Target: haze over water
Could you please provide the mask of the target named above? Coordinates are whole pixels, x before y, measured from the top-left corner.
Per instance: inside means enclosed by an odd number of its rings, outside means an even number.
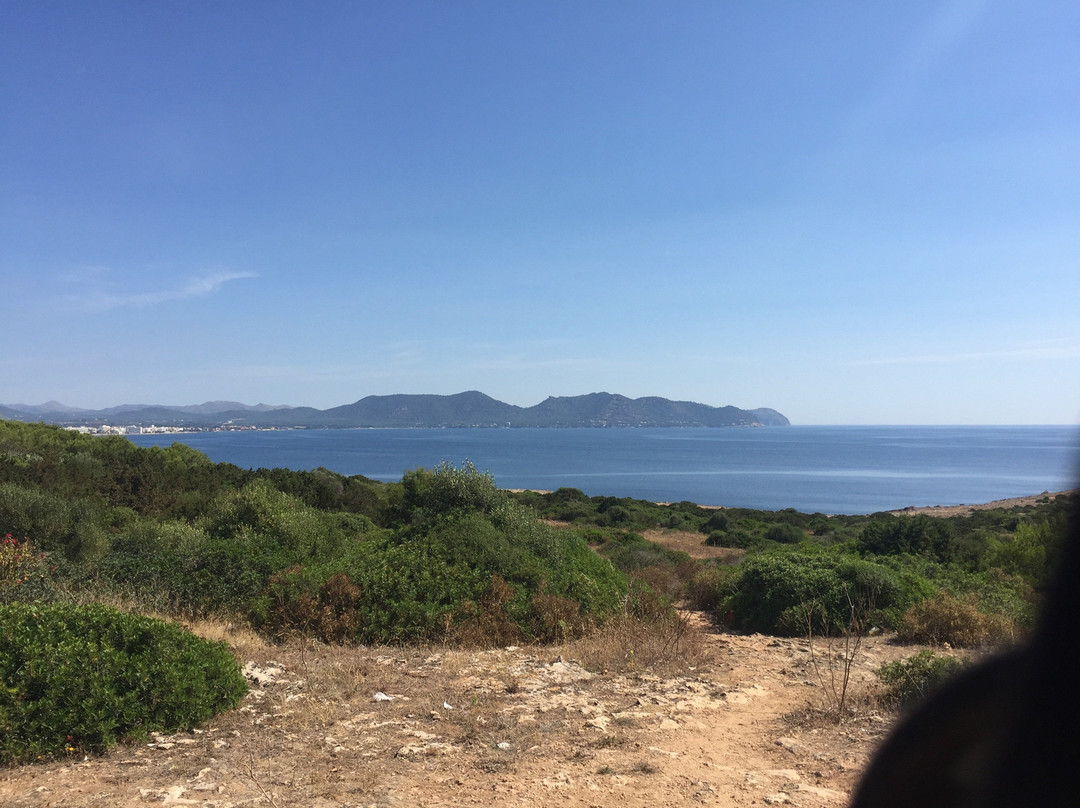
[[[252,468],[285,467],[300,470],[324,467],[346,475],[359,474],[382,481],[398,481],[407,469],[470,461],[480,470],[492,472],[499,487],[551,490],[566,486],[594,495],[625,496],[656,501],[692,501],[701,504],[853,514],[927,505],[973,504],[1076,487],[1079,434],[1076,427],[1056,426],[980,427],[858,426],[800,426],[758,429],[417,429],[226,432],[131,437],[139,445],[169,445],[174,439],[206,453],[212,460]]]

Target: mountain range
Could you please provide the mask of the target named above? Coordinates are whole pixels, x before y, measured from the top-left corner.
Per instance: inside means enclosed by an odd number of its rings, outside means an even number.
[[[123,405],[100,410],[77,409],[53,401],[42,405],[0,405],[0,418],[75,426],[125,425],[186,427],[190,429],[245,428],[560,427],[696,427],[785,426],[791,422],[773,408],[742,409],[732,406],[718,407],[657,397],[629,398],[618,394],[600,393],[566,397],[550,397],[532,407],[520,407],[502,402],[475,390],[451,395],[398,395],[368,396],[353,403],[324,410],[307,407],[260,405],[251,406],[222,400],[187,406],[145,405]]]

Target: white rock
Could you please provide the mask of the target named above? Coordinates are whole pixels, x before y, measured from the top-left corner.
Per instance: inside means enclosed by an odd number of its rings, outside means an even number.
[[[439,736],[437,735],[419,730],[403,729],[402,734],[410,735],[424,741],[432,741],[437,740]]]
[[[285,672],[284,667],[272,662],[268,664],[266,668],[259,668],[254,662],[250,661],[243,666],[242,672],[245,677],[254,684],[263,687],[273,683],[279,676]]]
[[[798,790],[800,793],[805,792],[809,793],[824,799],[835,800],[846,800],[849,795],[835,790],[803,784],[799,784]]]
[[[777,738],[775,742],[776,745],[780,746],[790,752],[795,753],[801,751],[802,747],[800,743],[796,739],[788,737]]]
[[[799,783],[802,779],[800,773],[793,769],[775,769],[771,770],[766,770],[765,774],[772,778],[787,780],[794,783]]]

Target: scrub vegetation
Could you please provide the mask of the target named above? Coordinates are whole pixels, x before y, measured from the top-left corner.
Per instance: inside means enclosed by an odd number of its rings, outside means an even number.
[[[146,738],[148,732],[186,730],[237,704],[249,688],[228,646],[199,638],[166,621],[121,612],[103,605],[43,604],[10,603],[0,606],[0,731],[0,762],[41,759],[47,756],[103,751],[122,740]]]
[[[10,639],[0,649],[4,680],[22,682],[0,692],[0,734],[9,740],[0,757],[11,760],[97,749],[154,729],[187,726],[237,702],[242,686],[230,655],[172,625],[83,604],[118,603],[178,621],[210,617],[250,626],[275,643],[297,636],[326,643],[441,643],[463,647],[490,647],[616,635],[623,661],[686,654],[694,639],[673,605],[684,601],[733,629],[788,636],[845,637],[881,628],[913,642],[973,646],[1008,642],[1032,622],[1064,535],[1071,497],[1047,498],[1034,506],[947,518],[882,514],[851,516],[704,508],[688,502],[661,505],[627,498],[591,497],[568,487],[551,493],[502,491],[492,477],[469,464],[408,471],[398,483],[383,483],[325,470],[245,469],[212,461],[186,446],[140,448],[121,437],[94,437],[39,424],[0,421],[0,615]],[[659,531],[697,536],[701,547],[732,549],[718,558],[701,559],[648,540]],[[83,683],[90,716],[66,712],[61,680],[81,667],[99,678]],[[138,697],[157,711],[142,716],[124,697],[151,680],[164,689]],[[896,682],[919,678],[923,670],[888,672]],[[150,665],[183,667],[173,680]],[[53,658],[58,647],[74,661],[65,668]],[[26,671],[51,672],[31,688]]]
[[[26,568],[48,561],[49,581],[26,580],[19,587],[34,583],[38,600],[109,595],[163,614],[222,617],[247,622],[273,638],[297,632],[326,641],[378,643],[442,639],[453,633],[478,643],[558,640],[605,621],[624,607],[629,591],[624,573],[591,550],[579,532],[559,530],[539,520],[532,509],[497,488],[493,478],[468,464],[409,471],[398,484],[385,484],[326,471],[250,470],[213,462],[185,446],[141,448],[120,437],[96,438],[38,424],[2,422],[0,426],[0,527],[14,538]]]
[[[863,630],[894,630],[906,641],[967,647],[1010,642],[1033,621],[1066,534],[1068,517],[1075,506],[1076,495],[1048,496],[1031,506],[973,511],[970,515],[946,517],[881,513],[854,516],[728,508],[706,508],[687,502],[663,505],[625,498],[589,497],[574,488],[547,493],[523,492],[517,499],[532,506],[543,518],[564,522],[581,530],[600,552],[621,563],[651,568],[650,579],[659,580],[658,567],[668,570],[667,591],[711,612],[720,623],[736,629],[788,636],[841,635],[852,630],[853,618]],[[698,532],[704,545],[742,549],[739,562],[679,559],[654,546],[650,550],[642,535],[657,530]]]

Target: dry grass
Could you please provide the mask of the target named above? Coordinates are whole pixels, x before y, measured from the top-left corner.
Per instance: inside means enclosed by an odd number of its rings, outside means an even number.
[[[684,552],[692,558],[697,559],[717,559],[723,564],[734,564],[745,555],[746,550],[738,548],[715,547],[704,544],[706,538],[701,532],[684,531],[665,529],[645,530],[642,535],[648,540],[661,545],[669,549]]]
[[[872,687],[851,688],[841,712],[831,700],[826,699],[824,703],[813,703],[808,701],[805,705],[783,715],[782,720],[787,726],[803,730],[817,730],[827,728],[834,728],[840,725],[866,725],[878,728],[888,726],[888,720],[895,717],[895,710],[890,708],[883,700],[880,688]]]
[[[222,641],[228,644],[239,658],[247,659],[267,653],[271,647],[266,640],[255,632],[250,627],[218,620],[199,619],[182,622],[185,628],[200,637],[214,641]]]
[[[578,660],[587,669],[593,671],[619,673],[650,670],[656,673],[672,674],[708,664],[711,660],[704,633],[699,624],[682,614],[673,614],[646,621],[624,615],[614,618],[602,627],[579,639],[563,645],[564,655]]]
[[[980,611],[977,597],[973,592],[961,600],[945,592],[942,592],[912,607],[904,615],[896,636],[903,642],[942,645],[947,644],[957,648],[976,648],[984,646],[1002,646],[1014,643],[1017,638],[1017,628],[1014,622],[1001,615],[986,614]]]

